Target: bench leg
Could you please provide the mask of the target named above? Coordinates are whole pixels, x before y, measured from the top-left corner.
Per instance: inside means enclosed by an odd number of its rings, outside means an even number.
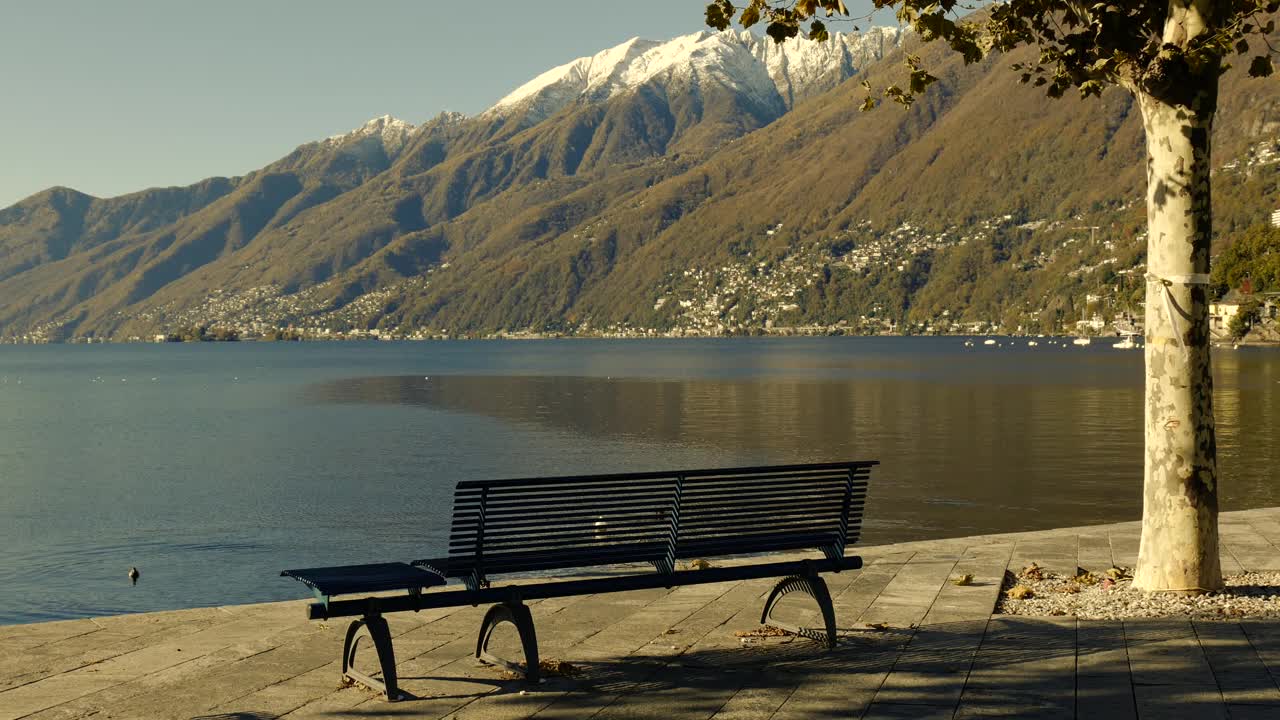
[[[390,633],[386,620],[380,615],[366,615],[361,619],[353,621],[348,628],[342,656],[342,676],[344,680],[357,682],[384,694],[388,701],[393,702],[401,698],[397,683],[396,666]],[[382,676],[381,681],[355,669],[355,659],[361,640],[367,637],[373,643],[376,652]]]
[[[477,640],[476,657],[491,664],[501,666],[524,677],[528,682],[536,683],[540,680],[539,654],[535,628],[529,608],[521,602],[509,602],[492,605],[486,614]],[[494,630],[504,621],[515,626],[519,634],[525,659],[525,666],[495,656],[488,652],[488,644]]]
[[[836,644],[836,633],[834,609],[832,599],[825,581],[818,574],[808,576],[791,576],[780,581],[773,589],[764,606],[760,622],[780,629],[824,643],[830,648],[834,648]],[[771,613],[779,600],[786,595],[797,591],[806,593],[815,600],[823,616],[825,632],[815,628],[808,628],[791,625],[772,618]]]

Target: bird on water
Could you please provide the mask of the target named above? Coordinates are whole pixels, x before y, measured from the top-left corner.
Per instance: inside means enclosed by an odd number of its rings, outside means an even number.
[[[129,579],[135,586],[140,575],[139,570],[135,567],[131,567],[127,574]]]

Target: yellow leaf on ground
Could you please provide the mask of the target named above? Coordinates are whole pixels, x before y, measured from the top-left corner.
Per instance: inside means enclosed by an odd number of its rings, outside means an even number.
[[[1025,585],[1018,585],[1008,590],[1006,594],[1009,598],[1020,600],[1034,597],[1034,591],[1029,587]]]
[[[1024,568],[1019,572],[1018,577],[1033,580],[1039,580],[1043,578],[1043,570],[1034,562]]]

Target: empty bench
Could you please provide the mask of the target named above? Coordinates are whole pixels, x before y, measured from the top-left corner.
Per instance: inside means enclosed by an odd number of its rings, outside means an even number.
[[[832,598],[819,573],[861,568],[861,557],[844,555],[846,547],[858,540],[869,474],[876,461],[666,472],[459,482],[455,488],[448,556],[434,559],[282,571],[310,587],[319,600],[308,607],[310,620],[358,616],[347,629],[342,658],[342,678],[369,686],[393,701],[399,698],[394,650],[384,613],[492,603],[480,627],[475,657],[507,668],[536,683],[539,677],[538,644],[527,600],[775,577],[781,578],[764,604],[760,622],[835,646],[836,630]],[[810,595],[821,610],[824,628],[794,627],[770,616],[779,598],[796,591]],[[756,560],[731,566],[681,570],[680,561],[737,555],[751,555],[807,549],[821,551],[821,556],[799,560]],[[523,648],[524,666],[490,654],[487,647],[494,629],[503,622],[515,625]],[[601,577],[528,581],[528,574],[625,565],[651,566]],[[355,669],[356,652],[363,637],[372,641],[378,660],[381,680]],[[333,600],[338,595],[365,595],[360,598]],[[454,582],[458,587],[427,591]]]

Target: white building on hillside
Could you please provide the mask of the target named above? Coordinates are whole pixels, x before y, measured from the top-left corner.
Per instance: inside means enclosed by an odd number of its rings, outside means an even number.
[[[1211,335],[1216,336],[1226,335],[1231,322],[1240,311],[1242,304],[1237,298],[1224,299],[1210,303],[1209,314]]]

